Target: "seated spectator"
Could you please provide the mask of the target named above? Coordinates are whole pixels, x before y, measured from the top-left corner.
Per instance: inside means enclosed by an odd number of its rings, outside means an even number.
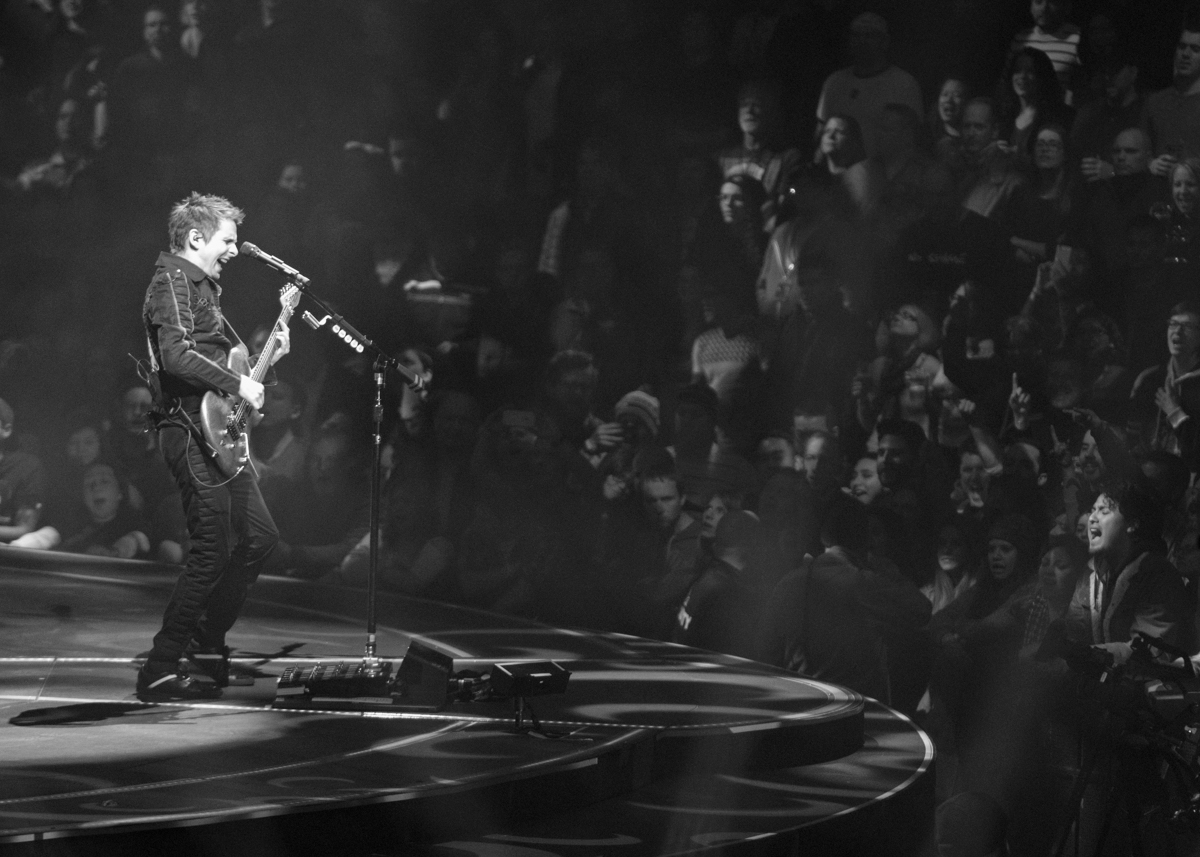
[[[851,389],[851,394],[856,400],[859,420],[864,429],[870,430],[879,414],[888,418],[898,416],[900,397],[910,383],[918,382],[929,392],[947,392],[952,388],[942,371],[942,365],[936,354],[940,332],[927,311],[915,304],[908,303],[900,306],[886,316],[877,328],[875,340],[877,356]]]
[[[939,529],[936,548],[936,567],[931,582],[922,587],[921,591],[930,601],[933,614],[937,614],[978,582],[978,558],[975,554],[975,529],[969,521],[956,516],[948,519]]]
[[[366,564],[342,563],[368,534],[370,493],[367,489],[368,475],[354,441],[341,424],[335,422],[322,429],[308,449],[304,471],[299,479],[290,483],[278,482],[273,491],[271,513],[279,529],[280,542],[269,558],[266,568],[273,573],[286,573],[314,580],[337,570],[328,581],[348,585],[364,585]]]
[[[1185,14],[1174,52],[1172,85],[1148,96],[1145,102],[1141,124],[1150,136],[1154,158],[1150,165],[1150,173],[1167,178],[1181,158],[1200,154],[1200,10],[1192,7]]]
[[[841,211],[849,215],[860,215],[868,212],[874,203],[876,191],[876,177],[868,167],[864,141],[858,120],[847,114],[833,114],[824,120],[819,132],[816,151],[810,162],[801,164],[788,176],[787,189],[789,203],[784,212],[784,219],[794,216],[798,211],[825,210]]]
[[[1197,421],[1200,417],[1200,307],[1186,302],[1173,307],[1167,326],[1168,361],[1142,371],[1134,383],[1132,394],[1139,422],[1151,448],[1179,455],[1193,475],[1200,469],[1200,444],[1197,439]]]
[[[747,176],[760,182],[766,197],[762,205],[762,223],[767,232],[774,228],[777,207],[783,180],[791,171],[799,156],[796,149],[781,149],[773,139],[779,127],[781,108],[778,85],[765,81],[753,81],[744,85],[739,93],[737,118],[740,135],[739,144],[719,151],[717,158],[723,177],[727,180],[736,176]]]
[[[701,302],[707,329],[696,338],[691,350],[691,381],[708,385],[717,396],[718,402],[727,406],[732,400],[741,374],[759,358],[759,345],[753,329],[753,316],[745,298],[740,300],[720,289],[710,287]]]
[[[696,244],[691,257],[699,267],[700,275],[734,300],[745,300],[761,267],[768,236],[764,230],[763,207],[766,201],[765,191],[759,180],[747,175],[733,175],[724,179],[720,186],[717,205],[709,206],[698,222]]]
[[[1050,70],[1056,82],[1066,94],[1065,104],[1073,103],[1072,95],[1082,65],[1080,51],[1082,36],[1080,28],[1066,19],[1070,6],[1069,0],[1031,0],[1030,11],[1034,26],[1015,34],[1010,49],[1010,58],[1023,51],[1036,50],[1046,56]]]
[[[952,180],[947,170],[921,148],[921,115],[905,104],[887,104],[882,108],[879,120],[876,150],[870,162],[876,175],[872,208],[881,241],[888,245],[895,243],[901,234],[921,221],[935,209],[944,208],[953,196]]]
[[[76,182],[81,182],[93,164],[94,156],[90,144],[90,137],[81,104],[73,98],[67,98],[60,103],[54,127],[55,148],[47,156],[28,164],[12,180],[5,178],[3,184],[10,189],[28,193],[39,192],[65,198],[72,195],[72,189]]]
[[[970,88],[965,80],[959,76],[951,75],[943,79],[938,89],[938,94],[927,114],[928,120],[929,139],[934,149],[940,151],[950,141],[957,140],[961,134],[960,124],[965,103],[970,96]]]
[[[1140,87],[1138,61],[1127,41],[1123,41],[1102,62],[1098,77],[1101,90],[1098,97],[1081,102],[1073,124],[1070,129],[1070,148],[1084,157],[1083,172],[1089,181],[1101,181],[1113,176],[1113,162],[1107,159],[1110,143],[1124,129],[1139,127],[1145,99]]]
[[[1045,124],[1028,139],[1036,180],[1031,188],[1030,215],[1028,222],[1018,229],[1011,240],[1019,260],[1027,265],[1026,273],[1032,283],[1033,266],[1053,257],[1052,249],[1063,239],[1074,202],[1075,189],[1074,170],[1069,168],[1066,133],[1063,125]]]
[[[1170,186],[1170,205],[1153,207],[1151,213],[1162,220],[1167,228],[1169,262],[1186,263],[1198,260],[1196,246],[1200,238],[1200,157],[1187,157],[1173,165],[1168,175]]]
[[[994,102],[989,99],[976,97],[967,102],[963,113],[961,143],[961,166],[953,159],[949,165],[953,172],[957,166],[962,176],[960,187],[962,207],[991,220],[1012,235],[1022,222],[1027,209],[1028,183],[1016,166],[1011,151],[1001,138],[1001,121]]]
[[[82,411],[67,417],[67,437],[64,454],[50,457],[48,463],[51,476],[47,492],[45,520],[61,532],[74,531],[81,527],[86,513],[79,490],[85,468],[106,457],[106,434],[100,419],[90,412]]]
[[[121,480],[111,464],[98,460],[84,470],[81,488],[82,501],[87,513],[87,519],[79,529],[63,529],[58,549],[64,551],[129,559],[144,559],[152,556],[152,547],[149,536],[150,528],[139,511],[133,508],[128,500],[128,483]]]
[[[862,127],[867,155],[874,155],[877,150],[877,135],[881,109],[885,104],[905,104],[919,115],[924,107],[919,85],[912,75],[892,64],[889,58],[890,37],[886,20],[876,13],[867,12],[859,15],[850,23],[849,42],[852,64],[831,74],[823,84],[816,113],[818,124],[822,125],[833,114],[847,114],[854,117]]]
[[[266,387],[266,399],[259,421],[249,436],[250,452],[261,483],[260,488],[265,496],[271,493],[270,483],[274,481],[295,482],[302,477],[307,450],[307,442],[303,437],[302,419],[305,409],[306,399],[303,386],[279,378],[276,383]]]
[[[4,400],[0,398],[0,543],[10,543],[37,530],[41,518],[46,489],[46,477],[40,460],[35,456],[11,447],[11,439],[14,431],[15,417],[13,410]]]

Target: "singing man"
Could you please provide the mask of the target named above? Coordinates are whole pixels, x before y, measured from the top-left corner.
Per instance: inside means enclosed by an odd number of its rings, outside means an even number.
[[[161,253],[142,308],[151,368],[158,378],[156,427],[163,456],[181,492],[190,540],[185,569],[178,579],[152,647],[137,677],[137,696],[144,701],[185,701],[217,697],[228,683],[229,651],[225,639],[261,566],[278,542],[278,531],[263,500],[251,467],[241,469],[231,478],[219,470],[201,431],[200,404],[206,392],[215,391],[239,397],[257,409],[265,403],[263,383],[227,368],[231,345],[240,341],[221,314],[219,281],[224,265],[237,254],[237,229],[245,213],[220,196],[193,194],[173,207],[168,222],[170,252]],[[272,365],[291,349],[287,326],[281,323],[277,350],[271,356]],[[198,672],[212,681],[196,678]]]

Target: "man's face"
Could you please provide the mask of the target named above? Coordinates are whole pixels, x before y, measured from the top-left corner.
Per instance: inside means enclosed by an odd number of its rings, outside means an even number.
[[[1194,32],[1185,30],[1181,33],[1174,55],[1174,76],[1177,84],[1189,84],[1200,78],[1200,32]]]
[[[1200,317],[1192,313],[1180,313],[1171,317],[1167,326],[1168,348],[1170,355],[1174,357],[1190,358],[1200,352]]]
[[[877,64],[885,60],[888,46],[888,39],[887,34],[870,27],[861,28],[857,27],[852,29],[849,38],[849,48],[853,64],[857,66],[868,66]]]
[[[989,480],[987,471],[981,456],[974,453],[965,453],[960,457],[959,475],[963,488],[968,491],[981,494],[986,490]]]
[[[655,479],[643,483],[643,499],[648,513],[656,525],[664,530],[673,528],[678,521],[682,512],[682,500],[676,481],[669,479]]]
[[[1089,552],[1093,555],[1116,551],[1128,537],[1126,520],[1115,502],[1107,494],[1102,494],[1096,499],[1088,519],[1088,527],[1087,531]]]
[[[143,387],[135,387],[125,392],[122,398],[122,422],[126,429],[132,433],[141,433],[146,427],[145,419],[152,406],[152,396],[149,390]]]
[[[912,460],[912,452],[909,448],[906,440],[898,435],[885,435],[879,438],[877,453],[879,477],[884,486],[894,487],[902,482],[906,476]]]
[[[1058,0],[1031,0],[1030,13],[1036,25],[1044,32],[1049,32],[1057,29],[1062,23],[1065,15],[1064,4]]]
[[[310,481],[317,487],[331,482],[335,476],[342,471],[348,447],[348,442],[344,437],[337,435],[331,435],[319,439],[310,449],[307,470]]]
[[[741,186],[734,182],[727,182],[721,186],[718,198],[722,219],[727,223],[744,220],[746,216],[746,200]]]
[[[803,464],[804,472],[810,484],[816,484],[820,468],[828,443],[827,439],[822,436],[815,436],[808,439],[804,447]]]
[[[193,229],[189,237],[189,247],[194,252],[196,265],[213,280],[219,279],[224,263],[238,255],[237,240],[237,226],[232,220],[222,219],[211,237],[205,240],[198,229]]]
[[[170,30],[170,24],[166,13],[158,9],[148,9],[143,18],[143,40],[150,49],[160,50],[165,46]]]
[[[1114,174],[1120,176],[1131,175],[1148,171],[1151,154],[1147,138],[1142,131],[1134,129],[1128,129],[1118,134],[1114,140],[1111,152]]]
[[[1055,547],[1044,554],[1041,560],[1038,573],[1039,583],[1044,592],[1066,592],[1072,587],[1080,569],[1076,569],[1073,564],[1069,553],[1063,547]]]
[[[968,105],[964,110],[961,129],[962,140],[966,149],[973,154],[978,154],[996,139],[997,131],[990,106],[986,104],[973,103]]]
[[[116,517],[121,501],[121,491],[120,484],[111,466],[107,465],[94,465],[85,473],[83,488],[83,501],[94,523],[101,523],[109,521]]]
[[[73,432],[68,439],[66,452],[68,460],[77,465],[88,465],[94,462],[100,455],[101,443],[97,429],[91,426],[84,426]]]

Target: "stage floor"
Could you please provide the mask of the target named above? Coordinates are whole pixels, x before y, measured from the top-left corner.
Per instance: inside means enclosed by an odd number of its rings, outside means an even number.
[[[0,630],[0,849],[33,854],[255,854],[652,855],[701,852],[784,853],[798,843],[836,843],[842,853],[909,853],[931,818],[933,750],[928,738],[905,718],[852,692],[732,657],[619,635],[560,629],[438,603],[390,596],[379,597],[378,654],[398,664],[413,639],[453,659],[454,669],[484,671],[493,663],[555,660],[572,672],[565,694],[531,698],[541,730],[516,731],[511,701],[452,703],[437,711],[337,712],[273,708],[276,679],[287,666],[362,658],[366,593],[277,578],[260,579],[231,637],[239,668],[256,679],[206,704],[143,704],[132,697],[137,654],[148,648],[177,572],[158,566],[0,548],[4,605]]]

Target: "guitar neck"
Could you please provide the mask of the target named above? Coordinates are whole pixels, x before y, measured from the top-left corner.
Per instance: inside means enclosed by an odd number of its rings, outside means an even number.
[[[292,313],[292,307],[285,306],[274,326],[268,338],[250,375],[253,380],[261,382],[271,364],[271,359],[278,344],[280,326],[287,323]]]

